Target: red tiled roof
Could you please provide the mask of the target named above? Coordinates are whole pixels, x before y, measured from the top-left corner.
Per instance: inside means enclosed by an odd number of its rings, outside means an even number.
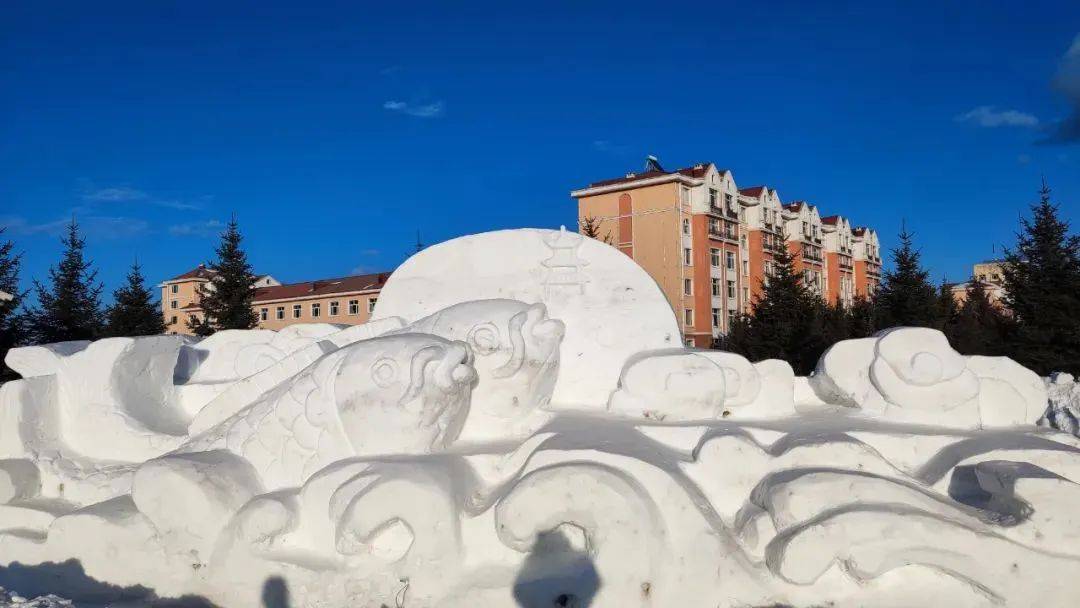
[[[590,188],[606,186],[642,180],[676,174],[680,174],[688,177],[697,179],[704,176],[710,163],[702,163],[690,167],[678,169],[670,172],[653,170],[639,173],[631,173],[624,177],[605,180],[594,182],[589,185]]]
[[[766,186],[761,185],[752,187],[740,189],[738,193],[748,196],[755,197],[759,196],[766,190]]]
[[[799,211],[805,203],[801,201],[794,202],[783,205],[784,210]]]
[[[257,288],[254,297],[254,302],[260,302],[293,298],[329,296],[333,294],[381,289],[391,274],[388,272],[344,277]]]
[[[195,268],[168,280],[167,282],[176,281],[180,281],[188,279],[209,279],[213,276],[214,271],[205,267],[205,265],[201,264]]]
[[[832,215],[822,218],[821,219],[821,223],[829,225],[836,225],[840,216],[836,215]]]
[[[197,303],[192,302],[182,307],[181,306],[181,310],[196,310],[201,309],[201,306]]]
[[[852,234],[858,236],[862,236],[866,233],[867,229],[868,228],[862,227],[857,227],[852,229]]]

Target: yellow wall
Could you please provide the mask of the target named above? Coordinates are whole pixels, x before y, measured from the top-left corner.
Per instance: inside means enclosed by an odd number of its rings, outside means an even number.
[[[364,323],[370,319],[369,302],[377,297],[378,292],[363,292],[365,293],[342,294],[328,297],[308,298],[268,302],[256,302],[253,307],[257,314],[260,314],[258,328],[276,330],[297,323],[329,323],[354,325]],[[349,315],[349,300],[359,300],[359,310],[357,314]],[[330,303],[335,301],[339,303],[339,314],[333,317],[330,313]],[[320,304],[322,314],[318,317],[312,317],[312,303]],[[285,320],[278,320],[276,316],[277,307],[284,307]],[[293,305],[301,305],[301,315],[298,319],[293,317]],[[261,312],[263,308],[267,309],[267,321],[261,321]]]

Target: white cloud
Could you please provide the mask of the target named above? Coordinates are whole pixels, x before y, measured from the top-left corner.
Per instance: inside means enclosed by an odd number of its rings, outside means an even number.
[[[981,127],[992,128],[1005,126],[1016,127],[1035,127],[1039,125],[1039,119],[1031,114],[1015,110],[999,110],[993,106],[979,106],[966,113],[959,115],[954,119],[958,122],[968,123]]]
[[[147,199],[148,195],[143,191],[127,187],[110,187],[108,188],[101,188],[84,194],[82,198],[87,201],[108,202],[122,202]]]
[[[81,216],[76,218],[81,234],[88,237],[105,239],[120,238],[129,238],[149,232],[149,224],[144,220],[136,218],[120,216]],[[71,221],[70,217],[42,223],[32,223],[21,217],[0,218],[0,226],[5,227],[13,234],[17,234],[31,236],[41,234],[56,236],[62,235],[67,228]]]
[[[383,104],[383,108],[390,111],[399,112],[411,116],[422,118],[436,118],[444,115],[445,107],[443,101],[437,101],[426,104],[418,104],[394,100],[388,100]]]
[[[153,196],[145,191],[125,186],[116,186],[114,187],[96,188],[84,192],[81,197],[84,202],[89,203],[88,207],[95,205],[116,203],[123,204],[137,203],[178,210],[194,210],[202,208],[201,203]]]
[[[1062,58],[1052,84],[1053,88],[1064,97],[1070,108],[1069,114],[1063,119],[1054,124],[1049,135],[1042,143],[1049,143],[1068,144],[1080,142],[1080,35],[1077,35],[1071,46]]]
[[[171,225],[168,229],[169,233],[174,236],[183,236],[206,237],[219,235],[225,229],[225,224],[218,220],[209,220],[205,221]]]

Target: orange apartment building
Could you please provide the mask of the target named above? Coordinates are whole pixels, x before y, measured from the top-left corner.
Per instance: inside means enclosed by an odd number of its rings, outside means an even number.
[[[881,276],[876,234],[866,227],[852,230],[847,220],[834,216],[822,220],[816,206],[800,201],[784,205],[775,189],[763,186],[739,189],[731,172],[708,162],[672,171],[665,170],[654,157],[649,157],[644,171],[594,183],[570,193],[578,202],[579,223],[589,217],[595,221],[600,236],[635,260],[657,281],[679,318],[687,346],[707,347],[728,331],[737,314],[749,311],[774,265],[773,253],[784,247],[795,254],[805,284],[830,301],[850,303],[855,297],[872,295]]]
[[[379,293],[390,273],[377,273],[288,284],[281,284],[268,274],[257,278],[253,307],[258,317],[258,328],[275,330],[292,324],[323,322],[355,325],[366,322],[374,309]],[[203,314],[199,299],[199,286],[209,286],[213,271],[200,264],[196,268],[163,282],[159,286],[162,291],[161,301],[167,334],[191,334],[187,323],[192,317],[202,320]]]

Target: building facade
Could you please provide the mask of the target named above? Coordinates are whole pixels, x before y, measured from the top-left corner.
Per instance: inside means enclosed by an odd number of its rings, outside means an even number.
[[[288,284],[282,284],[268,274],[258,277],[252,306],[258,317],[258,328],[276,330],[292,324],[322,322],[354,325],[369,321],[379,294],[390,273],[376,273]],[[198,267],[161,283],[161,302],[167,334],[191,334],[188,324],[192,318],[201,320],[203,316],[200,300],[200,291],[211,288],[212,271],[201,264]]]
[[[817,207],[801,200],[785,205],[774,187],[761,186],[739,189],[731,172],[708,162],[672,171],[664,170],[654,157],[649,157],[644,171],[593,183],[570,194],[578,201],[579,226],[588,221],[600,237],[637,261],[657,282],[678,316],[686,344],[706,348],[728,331],[738,314],[748,312],[774,268],[774,254],[783,246],[796,255],[796,265],[806,285],[831,302],[850,302],[873,293],[881,277],[876,233],[867,228],[852,229],[847,219],[834,216],[822,220]],[[870,252],[868,235],[872,235],[873,256]],[[857,255],[856,246],[865,248]]]
[[[1004,287],[1003,270],[1004,260],[989,260],[974,264],[971,279],[967,282],[950,285],[953,298],[958,304],[962,304],[967,298],[967,293],[972,281],[978,281],[982,284],[991,303],[1000,308],[1005,309],[1003,299],[1006,294]]]

